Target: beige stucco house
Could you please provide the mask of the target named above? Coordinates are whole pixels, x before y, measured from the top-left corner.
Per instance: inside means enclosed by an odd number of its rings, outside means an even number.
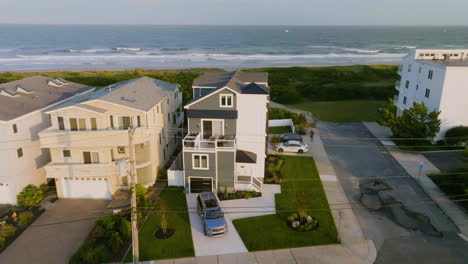
[[[169,160],[177,145],[177,133],[182,127],[184,117],[181,106],[182,102],[182,95],[179,91],[179,85],[165,82],[147,77],[143,77],[122,82],[105,87],[57,106],[48,111],[52,125],[39,134],[42,149],[50,149],[51,161],[45,167],[46,177],[55,180],[59,197],[66,198],[89,198],[110,199],[116,190],[128,188],[130,183],[127,174],[127,165],[129,157],[128,140],[128,128],[135,128],[134,139],[136,155],[137,178],[139,183],[147,186],[153,184],[156,178],[158,168],[164,166]]]
[[[46,182],[45,170],[43,166],[50,162],[50,155],[48,149],[41,149],[38,134],[42,130],[50,126],[50,119],[45,112],[52,107],[92,91],[91,87],[85,85],[69,82],[63,79],[54,79],[43,76],[35,76],[19,80],[0,84],[0,204],[15,204],[17,194],[28,184],[39,185]]]

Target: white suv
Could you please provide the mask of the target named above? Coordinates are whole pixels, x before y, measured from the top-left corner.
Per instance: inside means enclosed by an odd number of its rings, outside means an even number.
[[[276,145],[275,150],[278,152],[293,152],[302,153],[307,152],[309,151],[309,147],[304,143],[299,141],[291,140],[290,141],[279,143],[280,144]]]

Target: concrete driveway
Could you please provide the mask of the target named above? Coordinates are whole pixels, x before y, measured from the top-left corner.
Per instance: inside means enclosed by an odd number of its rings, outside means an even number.
[[[105,200],[77,199],[59,199],[54,203],[26,230],[0,255],[0,263],[14,263],[57,264],[68,263],[69,259],[75,252],[90,232],[97,217],[102,216],[109,201]]]
[[[208,237],[204,235],[201,219],[196,212],[197,205],[196,200],[197,194],[187,194],[186,197],[188,206],[190,211],[189,216],[194,247],[195,252],[195,256],[199,257],[202,256],[219,255],[224,254],[248,252],[248,251],[236,230],[229,215],[230,214],[225,214],[225,218],[228,225],[228,231],[224,236]]]
[[[348,123],[342,124],[320,123],[317,125],[326,150],[361,226],[366,238],[373,240],[378,251],[377,263],[413,263],[419,261],[426,263],[468,263],[468,244],[457,236],[458,229],[431,199],[424,192],[362,123]],[[374,204],[380,204],[377,208],[371,208]]]

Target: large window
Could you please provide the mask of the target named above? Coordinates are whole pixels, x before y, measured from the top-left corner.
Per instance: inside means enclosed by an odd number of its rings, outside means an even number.
[[[78,123],[76,118],[71,118],[69,119],[70,123],[70,130],[75,131],[79,130],[78,129]]]
[[[132,118],[128,116],[120,116],[119,119],[119,128],[122,129],[127,129],[132,127]]]
[[[86,151],[84,152],[83,153],[83,162],[86,164],[99,163],[99,153],[97,152]]]
[[[93,130],[97,130],[97,123],[96,118],[92,118],[90,119],[91,125],[91,129]]]
[[[193,169],[203,169],[207,170],[208,168],[208,155],[206,154],[193,154],[193,161],[192,159],[193,165]]]
[[[430,94],[430,89],[426,89],[425,92],[425,97],[428,98],[429,98]]]
[[[82,131],[86,130],[86,120],[83,118],[79,118],[78,121],[78,127],[80,131]]]
[[[224,135],[223,126],[223,120],[204,120],[202,121],[203,137],[204,139],[208,139],[212,137],[216,137],[222,135]]]
[[[428,75],[428,79],[432,80],[433,76],[433,70],[429,70]]]
[[[405,83],[405,88],[409,88],[410,83],[407,79]]]
[[[13,133],[17,134],[16,133],[18,132],[17,125],[18,124],[14,124],[12,125]]]
[[[23,156],[23,152],[22,148],[18,148],[20,149],[17,149],[17,157],[20,158]]]
[[[69,150],[63,150],[63,157],[67,158],[65,157],[71,157],[71,151]]]
[[[407,98],[405,95],[403,98],[403,104],[407,105],[406,104],[407,102]]]
[[[220,97],[220,107],[233,107],[233,95],[231,94],[221,94]]]
[[[58,122],[59,130],[65,130],[64,120],[63,117],[58,117]]]

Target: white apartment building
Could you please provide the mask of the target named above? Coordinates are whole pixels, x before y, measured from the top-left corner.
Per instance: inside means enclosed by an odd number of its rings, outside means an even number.
[[[468,112],[466,99],[468,95],[468,50],[417,49],[411,54],[405,57],[403,62],[398,71],[402,79],[396,83],[396,88],[400,93],[394,98],[400,115],[404,109],[411,108],[414,102],[425,103],[428,107],[430,111],[434,110],[441,111],[440,118],[442,123],[440,132],[435,139],[438,140],[443,138],[447,130],[453,127],[463,125],[468,126]]]
[[[50,155],[48,149],[41,149],[38,134],[42,130],[50,126],[50,119],[45,112],[52,107],[89,92],[95,89],[88,86],[70,82],[63,79],[53,79],[42,76],[35,76],[16,81],[0,84],[0,204],[16,204],[16,196],[28,184],[39,185],[46,182],[45,169],[42,167],[50,161]]]
[[[179,91],[179,85],[144,77],[114,84],[76,98],[53,108],[48,111],[52,123],[50,127],[39,133],[42,148],[50,149],[51,157],[51,162],[45,165],[46,177],[55,180],[58,196],[62,198],[77,198],[110,199],[117,189],[129,189],[130,180],[127,175],[128,169],[129,151],[128,147],[129,141],[128,132],[129,128],[134,128],[134,143],[136,155],[137,182],[146,186],[154,184],[157,174],[157,169],[164,167],[177,147],[177,132],[182,125],[184,118],[182,110],[182,95]]]

